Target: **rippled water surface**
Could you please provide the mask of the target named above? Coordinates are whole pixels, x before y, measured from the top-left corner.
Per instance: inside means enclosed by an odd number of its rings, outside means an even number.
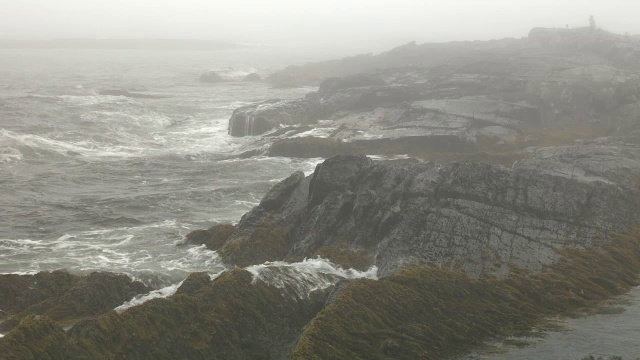
[[[238,81],[251,71],[267,74],[277,66],[284,66],[287,60],[266,56],[266,49],[240,49],[220,52],[182,52],[97,50],[0,50],[0,255],[0,273],[26,273],[63,268],[79,273],[98,270],[126,272],[158,287],[174,284],[193,271],[215,271],[221,266],[215,253],[200,247],[176,246],[190,230],[224,222],[236,222],[276,182],[296,170],[311,171],[317,162],[281,158],[227,159],[229,155],[241,152],[251,139],[229,137],[226,132],[228,119],[234,109],[248,103],[274,97],[289,98],[304,96],[310,88],[278,90],[263,84]],[[205,84],[198,81],[199,73],[211,68],[232,81],[219,84]],[[153,96],[149,98],[98,95],[105,90],[121,90]]]

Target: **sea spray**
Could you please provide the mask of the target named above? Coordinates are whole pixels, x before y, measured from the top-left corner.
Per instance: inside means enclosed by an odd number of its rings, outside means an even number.
[[[377,266],[372,266],[368,271],[360,271],[353,269],[345,269],[325,259],[319,257],[314,259],[305,259],[301,262],[291,263],[281,262],[267,262],[263,264],[250,266],[244,269],[253,275],[253,284],[259,281],[271,286],[291,292],[296,297],[300,299],[306,298],[314,291],[326,289],[344,279],[353,279],[364,278],[377,280]],[[113,310],[119,313],[153,299],[170,297],[176,293],[184,281],[137,296],[117,307]],[[222,271],[214,274],[209,274],[212,281],[226,271]]]
[[[272,286],[290,291],[298,298],[303,298],[308,297],[311,292],[325,289],[344,279],[355,279],[360,278],[377,279],[377,268],[375,265],[366,271],[360,271],[353,269],[345,269],[327,260],[319,257],[314,259],[306,259],[301,262],[292,263],[280,262],[267,262],[260,265],[256,265],[244,268],[254,276],[253,283],[260,281],[264,282]]]
[[[169,286],[149,292],[150,293],[138,295],[114,309],[116,312],[121,313],[126,310],[130,308],[135,306],[140,305],[152,299],[165,298],[169,297],[175,294],[185,281],[183,280],[176,284],[173,284]],[[221,271],[213,274],[209,274],[210,279],[213,280],[223,273],[225,271]]]

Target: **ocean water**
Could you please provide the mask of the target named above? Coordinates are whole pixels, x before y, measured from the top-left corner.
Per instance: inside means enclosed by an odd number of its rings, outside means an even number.
[[[273,89],[267,84],[238,82],[251,71],[266,75],[292,60],[285,57],[278,59],[267,49],[249,48],[215,52],[193,51],[176,52],[101,50],[0,50],[0,273],[33,273],[43,270],[66,269],[72,272],[109,271],[126,273],[159,288],[175,284],[194,271],[219,271],[222,267],[216,254],[202,247],[177,246],[189,231],[220,223],[235,222],[256,204],[273,184],[297,170],[311,172],[319,160],[301,160],[285,158],[261,158],[229,160],[228,156],[244,151],[254,139],[227,136],[227,122],[234,109],[245,104],[270,98],[293,98],[303,96],[314,88]],[[205,84],[198,81],[199,74],[206,70],[215,70],[232,81],[219,84]],[[102,90],[123,90],[157,96],[151,99],[98,95]]]

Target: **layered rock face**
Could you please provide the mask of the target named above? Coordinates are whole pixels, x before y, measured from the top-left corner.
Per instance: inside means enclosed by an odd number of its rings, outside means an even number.
[[[397,165],[375,162],[363,156],[339,156],[326,160],[309,178],[298,172],[282,182],[266,195],[261,204],[243,217],[234,233],[220,251],[225,259],[245,265],[264,261],[313,256],[332,246],[370,254],[381,275],[388,275],[406,266],[420,264],[458,265],[473,277],[488,273],[506,276],[513,265],[536,271],[560,257],[556,250],[566,247],[587,247],[608,241],[611,235],[627,230],[629,225],[638,223],[640,202],[636,196],[638,188],[637,176],[640,172],[640,151],[636,145],[590,145],[538,148],[530,158],[516,163],[512,168],[473,162],[427,162],[411,165]],[[257,242],[255,234],[266,226],[284,232],[266,244]],[[254,244],[263,251],[254,259],[234,255],[236,246],[244,254],[251,253]],[[265,257],[267,245],[280,241],[279,250]]]

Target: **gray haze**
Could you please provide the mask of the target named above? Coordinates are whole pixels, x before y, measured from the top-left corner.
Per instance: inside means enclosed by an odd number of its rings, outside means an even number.
[[[601,27],[614,32],[640,33],[640,23],[636,20],[640,12],[638,0],[370,0],[224,0],[0,0],[0,38],[181,38],[226,40],[251,43],[276,42],[283,44],[304,43],[376,51],[412,40],[419,42],[524,37],[533,26],[557,27],[572,26],[586,26],[588,17],[593,14]]]

